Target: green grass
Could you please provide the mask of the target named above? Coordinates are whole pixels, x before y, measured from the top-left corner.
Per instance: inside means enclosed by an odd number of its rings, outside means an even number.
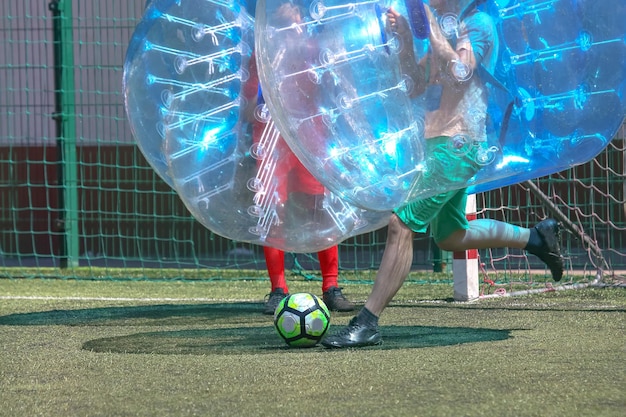
[[[626,407],[626,366],[625,355],[626,290],[622,288],[591,288],[518,297],[491,299],[468,304],[450,302],[452,285],[437,279],[427,286],[416,281],[406,284],[381,319],[384,345],[358,350],[288,349],[275,333],[270,317],[259,314],[269,283],[253,274],[243,273],[230,279],[161,281],[124,279],[114,281],[71,279],[0,279],[0,403],[1,416],[396,416],[622,416]],[[363,303],[371,287],[368,283],[347,281],[342,284],[348,297]],[[319,292],[319,282],[291,277],[291,292]],[[330,331],[347,323],[352,313],[334,313]]]

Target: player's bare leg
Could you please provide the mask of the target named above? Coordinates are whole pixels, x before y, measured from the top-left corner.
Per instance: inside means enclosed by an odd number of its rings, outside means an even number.
[[[363,309],[350,321],[349,325],[337,333],[325,338],[321,343],[327,347],[358,347],[378,344],[382,341],[378,329],[378,317],[403,284],[410,270],[413,256],[413,240],[414,234],[395,214],[391,217],[388,227],[388,233],[385,250],[375,281],[372,291]]]
[[[388,234],[385,249],[372,291],[365,304],[365,308],[375,315],[379,316],[401,287],[409,274],[413,259],[413,242],[414,234],[394,213],[391,217],[388,227]]]
[[[359,347],[378,344],[382,341],[378,328],[378,318],[382,312],[401,287],[409,273],[412,262],[413,242],[414,233],[393,214],[390,221],[385,251],[372,291],[363,308],[350,322],[347,327],[323,340],[322,344],[327,347],[339,348],[350,347]],[[560,280],[563,273],[563,260],[560,250],[560,226],[554,219],[546,219],[531,229],[515,226],[507,223],[485,219],[471,221],[468,229],[460,229],[437,243],[442,249],[450,251],[496,247],[509,247],[523,249],[536,255],[546,263],[556,281]]]

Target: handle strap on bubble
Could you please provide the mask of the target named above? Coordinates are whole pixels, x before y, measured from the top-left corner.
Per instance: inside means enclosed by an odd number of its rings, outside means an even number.
[[[430,25],[424,7],[423,0],[405,0],[405,4],[409,17],[408,21],[414,36],[419,39],[427,39],[430,33]]]
[[[262,90],[260,83],[258,87],[257,100],[257,105],[260,105],[265,103],[265,102],[262,91]]]

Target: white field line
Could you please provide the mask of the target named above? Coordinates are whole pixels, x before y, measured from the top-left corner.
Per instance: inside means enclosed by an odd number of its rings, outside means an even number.
[[[591,287],[596,287],[600,288],[605,287],[619,287],[620,285],[603,284],[599,282],[599,278],[589,283],[569,284],[554,286],[550,285],[544,288],[508,292],[502,288],[498,289],[492,294],[481,295],[474,301],[484,299],[492,298],[513,297],[550,292],[579,289]]]
[[[0,296],[0,300],[34,300],[67,301],[106,301],[129,302],[201,302],[256,302],[259,300],[245,299],[241,299],[205,298],[162,298],[140,297],[85,297],[71,296],[67,297],[55,296]]]
[[[257,299],[208,298],[200,297],[181,298],[161,297],[86,297],[70,296],[66,297],[58,296],[17,296],[0,296],[0,300],[22,300],[77,301],[99,301],[122,302],[146,302],[146,303],[159,302],[261,302]],[[493,294],[483,294],[476,299],[469,301],[470,303],[479,301],[483,299],[521,296],[533,294],[567,290],[572,290],[590,287],[622,287],[625,285],[603,284],[597,279],[589,283],[577,284],[569,284],[557,286],[549,286],[545,288],[509,292],[503,291],[497,291]],[[410,302],[418,304],[441,303],[445,303],[450,302],[445,300],[407,300],[404,302]],[[365,302],[365,300],[353,300],[359,302]]]

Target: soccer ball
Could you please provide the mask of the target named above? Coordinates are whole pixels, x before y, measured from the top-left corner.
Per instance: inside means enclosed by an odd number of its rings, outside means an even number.
[[[290,347],[311,347],[316,345],[322,338],[328,329],[330,324],[330,314],[328,309],[324,302],[318,297],[312,294],[306,293],[296,293],[283,298],[275,310],[274,319],[274,323],[278,333]]]

